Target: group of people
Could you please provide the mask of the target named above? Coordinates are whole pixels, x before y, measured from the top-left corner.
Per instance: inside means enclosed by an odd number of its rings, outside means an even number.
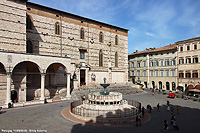
[[[173,106],[170,107],[169,103],[171,102],[167,101],[167,112],[168,110],[171,114],[171,125],[172,125],[174,129],[179,130],[179,127],[176,122],[176,116],[174,114],[174,110]],[[169,127],[167,120],[164,120],[164,128],[163,126],[164,131],[166,131],[170,128]],[[177,106],[177,114],[180,114],[180,108],[181,107]]]

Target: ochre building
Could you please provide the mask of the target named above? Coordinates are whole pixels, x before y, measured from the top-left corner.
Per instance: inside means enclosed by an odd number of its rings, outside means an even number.
[[[123,83],[128,82],[128,30],[126,29],[97,21],[72,14],[22,0],[0,0],[0,7],[0,55],[0,105],[11,102],[23,102],[35,100],[39,100],[44,101],[45,98],[52,98],[58,94],[66,94],[63,98],[71,98],[70,93],[73,88],[77,88],[83,85],[98,84],[104,82],[104,77],[108,83]]]

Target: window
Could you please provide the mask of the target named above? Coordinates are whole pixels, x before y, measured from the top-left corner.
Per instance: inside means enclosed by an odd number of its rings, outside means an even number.
[[[132,76],[136,76],[134,74],[134,71],[132,71]]]
[[[29,40],[28,39],[26,46],[26,53],[33,53],[33,46],[31,41]]]
[[[186,64],[192,63],[191,62],[191,58],[190,57],[186,57]]]
[[[165,66],[169,66],[169,60],[165,60]]]
[[[115,45],[118,45],[118,36],[116,34],[115,39]]]
[[[144,61],[143,64],[144,67],[146,67],[146,61]]]
[[[193,63],[198,63],[198,56],[194,56],[193,59]]]
[[[116,51],[115,56],[115,67],[118,67],[118,53]]]
[[[153,77],[153,71],[150,71],[150,76]]]
[[[190,49],[190,45],[187,45],[187,51],[191,50]]]
[[[180,51],[183,51],[183,46],[180,46]]]
[[[103,44],[103,33],[101,31],[99,34],[99,42],[102,42]]]
[[[158,71],[155,71],[155,74],[157,78],[158,76]]]
[[[80,50],[80,59],[85,59],[85,51],[84,50]]]
[[[192,77],[193,78],[198,78],[198,71],[197,70],[193,70]]]
[[[174,59],[171,61],[171,65],[176,65],[176,60]]]
[[[197,43],[195,43],[194,46],[194,50],[198,49],[197,48]]]
[[[160,76],[163,77],[164,75],[164,71],[160,71]]]
[[[165,61],[161,60],[161,65],[162,67],[164,63],[163,62]]]
[[[134,66],[134,62],[131,62],[131,68],[135,67]]]
[[[176,76],[175,75],[175,71],[174,70],[170,72],[172,72],[172,77]]]
[[[57,22],[55,24],[55,34],[60,35],[60,24],[61,23]]]
[[[166,76],[169,77],[169,71],[166,71]]]
[[[185,76],[187,78],[191,78],[191,74],[190,71],[186,71]]]
[[[159,62],[157,61],[155,61],[155,66],[159,66]]]
[[[184,58],[180,57],[182,58],[179,58],[179,64],[184,64]]]
[[[101,49],[99,52],[99,66],[102,67],[103,65],[103,51]]]
[[[179,72],[179,78],[184,78],[184,73],[183,72]]]
[[[137,65],[137,67],[140,67],[140,62],[138,62]]]
[[[84,28],[81,28],[80,31],[80,38],[83,39],[84,39]]]
[[[150,61],[150,67],[154,66],[154,62],[152,61]]]
[[[140,76],[140,71],[137,71],[137,76]]]
[[[33,24],[32,23],[31,17],[28,15],[26,17],[26,29],[32,29]]]
[[[144,76],[146,76],[146,71],[143,71]]]

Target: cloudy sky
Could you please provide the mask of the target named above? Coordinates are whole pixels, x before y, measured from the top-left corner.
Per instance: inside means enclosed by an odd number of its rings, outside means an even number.
[[[146,49],[144,48],[154,47],[158,48],[167,45],[172,44],[179,41],[200,36],[200,0],[28,0],[28,1],[50,7],[60,10],[95,20],[106,23],[116,26],[124,28],[129,30],[128,45],[129,43],[129,55],[136,50],[142,51]]]

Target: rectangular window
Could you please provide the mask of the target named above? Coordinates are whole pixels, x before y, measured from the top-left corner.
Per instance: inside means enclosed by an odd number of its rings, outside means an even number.
[[[197,44],[194,44],[194,50],[198,49],[197,48]]]
[[[146,71],[143,71],[144,76],[146,76]]]
[[[180,46],[180,51],[183,51],[183,46]]]
[[[165,66],[169,66],[169,60],[165,60]]]
[[[134,71],[132,71],[132,76],[136,76],[134,74]]]
[[[163,77],[164,76],[164,72],[162,71],[160,71],[160,76]]]
[[[172,73],[172,77],[175,77],[175,71],[171,71]]]
[[[182,73],[179,73],[179,78],[184,78],[184,73],[180,72]]]
[[[179,58],[179,64],[184,64],[184,59],[183,58]]]
[[[161,60],[161,66],[163,66],[163,60]]]
[[[166,71],[166,76],[169,77],[169,71]]]
[[[189,57],[187,58],[186,59],[186,64],[192,63],[191,62],[191,58]]]
[[[85,59],[85,51],[81,50],[80,53],[80,59]]]
[[[140,62],[138,62],[137,65],[138,69],[140,66]]]
[[[187,51],[191,50],[190,49],[190,45],[187,45]]]
[[[150,71],[150,72],[151,75],[149,76],[153,77],[153,71]]]
[[[196,57],[193,57],[193,63],[198,63],[198,56],[194,56]]]
[[[198,78],[198,71],[196,70],[194,70],[192,74],[192,78]]]
[[[186,72],[185,75],[186,78],[191,78],[191,73],[190,72]]]
[[[140,76],[140,71],[138,71],[137,74],[137,76]]]
[[[131,62],[131,68],[135,67],[134,66],[134,62]]]
[[[146,61],[144,61],[143,64],[144,67],[146,67]]]
[[[155,74],[157,78],[158,76],[158,71],[155,71]]]

